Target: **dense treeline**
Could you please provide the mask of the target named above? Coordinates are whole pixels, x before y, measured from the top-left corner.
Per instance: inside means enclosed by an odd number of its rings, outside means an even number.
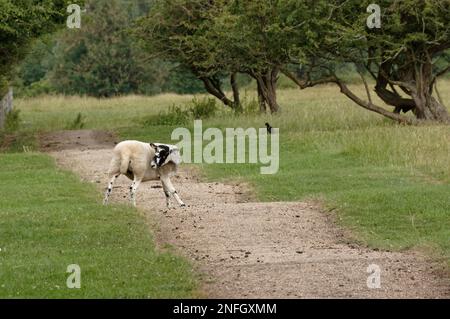
[[[16,93],[20,95],[35,95],[45,93],[87,95],[101,97],[129,94],[152,94],[168,91],[179,93],[187,93],[204,92],[202,83],[183,67],[175,63],[170,63],[151,56],[135,44],[135,40],[130,37],[129,29],[135,19],[147,13],[151,6],[152,1],[146,0],[127,1],[123,0],[86,0],[85,12],[82,12],[82,24],[80,29],[73,29],[65,28],[55,35],[40,38],[34,45],[30,53],[19,67],[16,82],[17,88]]]
[[[6,90],[14,68],[21,59],[26,55],[27,49],[35,38],[52,31],[66,19],[65,11],[69,1],[63,0],[2,0],[0,3],[0,94],[3,95]]]

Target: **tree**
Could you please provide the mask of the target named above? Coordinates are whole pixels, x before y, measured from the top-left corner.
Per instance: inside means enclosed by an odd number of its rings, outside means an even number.
[[[206,90],[227,106],[234,109],[240,109],[239,92],[236,83],[236,76],[234,72],[228,73],[221,60],[214,59],[213,48],[216,43],[213,38],[208,37],[210,27],[213,23],[215,17],[219,15],[225,4],[225,0],[208,1],[200,0],[175,0],[171,1],[161,0],[156,0],[148,15],[142,18],[136,23],[133,33],[145,50],[151,55],[181,66],[191,71],[196,77],[202,81]],[[228,98],[223,89],[223,80],[229,76],[234,98]]]
[[[87,10],[83,13],[81,29],[66,29],[56,35],[41,37],[30,47],[29,53],[20,63],[14,85],[16,89],[16,95],[34,96],[41,94],[57,93],[70,94],[84,94],[96,96],[110,96],[120,94],[156,94],[167,91],[185,94],[204,92],[203,84],[187,70],[180,68],[173,64],[159,59],[150,59],[148,55],[130,39],[128,28],[132,21],[148,13],[153,0],[137,0],[132,2],[125,0],[115,0],[111,2],[94,2],[85,6]],[[99,27],[99,24],[108,26],[108,28]],[[112,38],[114,43],[107,41]]]
[[[2,0],[0,3],[0,93],[5,93],[5,89],[8,85],[12,72],[19,61],[26,55],[27,49],[32,41],[43,34],[51,32],[64,22],[66,18],[66,9],[69,1],[65,0]]]
[[[278,112],[280,107],[277,101],[277,83],[281,69],[291,62],[291,56],[290,49],[292,45],[293,38],[300,34],[296,31],[308,20],[307,1],[293,1],[287,0],[265,1],[249,0],[245,1],[235,0],[230,0],[215,19],[207,34],[210,41],[215,41],[215,46],[209,50],[214,56],[213,61],[221,61],[222,67],[231,72],[237,72],[246,73],[256,80],[261,111],[265,112],[268,107],[272,113]],[[301,41],[301,38],[295,38],[295,41]],[[296,16],[291,15],[294,11]]]
[[[97,0],[88,2],[88,11],[83,16],[82,29],[67,30],[58,37],[58,41],[55,51],[55,65],[51,75],[52,85],[60,92],[68,94],[83,94],[100,97],[106,97],[123,94],[134,93],[156,93],[154,92],[143,92],[143,88],[151,89],[142,84],[155,82],[153,76],[158,76],[157,72],[153,72],[152,65],[146,62],[147,57],[135,46],[126,31],[131,19],[126,7],[119,0]]]
[[[435,95],[434,87],[438,77],[450,71],[450,64],[444,59],[450,47],[450,0],[431,0],[389,1],[377,1],[382,10],[381,28],[368,28],[366,21],[369,15],[367,8],[372,1],[332,1],[327,9],[314,13],[324,23],[313,30],[316,40],[301,48],[308,53],[307,63],[310,71],[305,78],[299,79],[285,69],[285,73],[302,88],[328,82],[337,84],[343,93],[361,107],[401,122],[412,123],[417,120],[399,113],[412,111],[416,119],[450,123],[450,118],[447,110]],[[355,64],[367,91],[367,99],[362,98],[353,93],[330,65],[332,61]],[[375,81],[374,91],[386,104],[393,107],[393,112],[373,103],[369,84],[364,77],[367,72]],[[326,77],[316,78],[312,76],[313,70],[319,68],[328,70]],[[325,13],[330,18],[324,19]]]
[[[30,53],[22,60],[18,67],[17,76],[20,80],[22,86],[28,86],[41,80],[46,76],[49,71],[53,69],[55,60],[53,52],[56,42],[53,37],[46,35],[36,40],[30,49]]]

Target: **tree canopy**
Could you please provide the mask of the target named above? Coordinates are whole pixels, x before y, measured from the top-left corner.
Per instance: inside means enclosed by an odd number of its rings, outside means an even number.
[[[135,33],[146,48],[154,55],[159,55],[191,68],[198,77],[202,78],[208,91],[228,105],[234,104],[221,90],[220,83],[214,80],[221,74],[247,73],[257,81],[262,111],[267,103],[273,113],[280,109],[275,97],[279,72],[285,74],[303,89],[317,84],[336,83],[344,94],[361,107],[401,122],[414,122],[400,113],[412,111],[417,119],[449,122],[449,117],[446,109],[434,95],[436,79],[449,70],[448,51],[450,47],[449,17],[450,0],[438,0],[378,1],[381,11],[381,28],[369,28],[366,22],[370,14],[367,10],[372,1],[341,0],[325,1],[293,0],[249,1],[231,0],[203,1],[199,0],[182,0],[168,1],[158,0],[148,16],[141,19]],[[345,64],[354,65],[367,89],[367,98],[356,96],[335,71]],[[375,93],[393,110],[374,104],[367,75],[373,77]],[[238,89],[234,87],[233,96],[238,97]]]
[[[326,28],[317,29],[320,36],[315,41],[304,48],[308,55],[309,70],[320,68],[326,69],[326,77],[318,78],[310,77],[297,82],[305,87],[318,83],[331,82],[338,84],[342,92],[360,106],[401,122],[412,122],[399,113],[412,111],[417,119],[446,122],[450,120],[446,108],[434,95],[434,88],[437,78],[449,70],[449,63],[444,61],[450,47],[450,0],[429,0],[389,1],[378,1],[381,9],[381,28],[368,28],[366,21],[369,15],[365,10],[372,1],[335,1],[330,3],[330,17]],[[367,97],[364,99],[355,95],[329,66],[330,62],[353,63],[360,73],[367,90]],[[384,103],[393,107],[393,112],[374,104],[368,82],[362,77],[366,74],[370,75],[375,83],[374,90]]]
[[[66,18],[66,10],[69,0],[0,0],[0,91],[4,91],[12,71],[17,63],[24,57],[31,42],[35,39],[43,34],[53,31],[56,27],[64,22]]]
[[[66,28],[50,36],[40,37],[35,43],[31,51],[20,64],[14,83],[18,95],[29,96],[54,93],[86,95],[98,97],[107,97],[128,94],[143,94],[150,95],[168,91],[185,94],[204,92],[202,82],[190,73],[190,71],[169,61],[158,58],[153,58],[139,47],[134,39],[130,37],[129,29],[134,20],[146,14],[152,5],[153,0],[87,0],[82,8],[81,21],[81,28],[70,29]]]

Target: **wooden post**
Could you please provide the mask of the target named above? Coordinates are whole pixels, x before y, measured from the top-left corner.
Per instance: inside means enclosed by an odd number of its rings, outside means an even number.
[[[13,107],[13,89],[11,88],[10,87],[8,92],[3,98],[0,102],[0,129],[3,129],[6,121],[6,117],[8,113],[12,111]]]

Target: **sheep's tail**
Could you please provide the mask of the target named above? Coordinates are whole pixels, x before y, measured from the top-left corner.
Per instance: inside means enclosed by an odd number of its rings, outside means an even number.
[[[127,152],[125,152],[121,157],[120,169],[120,173],[122,174],[126,174],[128,172],[130,163],[130,154]]]

